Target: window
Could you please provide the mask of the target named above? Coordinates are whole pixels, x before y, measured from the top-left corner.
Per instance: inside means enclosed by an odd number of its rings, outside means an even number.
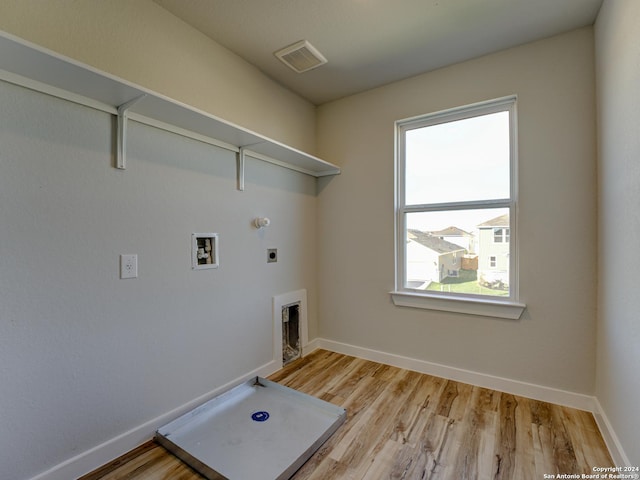
[[[508,243],[509,241],[509,229],[507,228],[494,228],[494,243]]]
[[[444,300],[467,302],[509,304],[524,308],[517,300],[517,278],[515,254],[516,166],[516,133],[515,97],[509,97],[396,122],[396,179],[396,289],[393,293],[394,303],[404,305],[401,298],[413,297],[411,306],[416,306],[416,298],[435,299],[440,306]],[[446,268],[455,264],[458,256],[464,257],[461,269],[455,268],[456,275],[443,273],[454,271]],[[456,311],[458,307],[436,309],[452,309]]]

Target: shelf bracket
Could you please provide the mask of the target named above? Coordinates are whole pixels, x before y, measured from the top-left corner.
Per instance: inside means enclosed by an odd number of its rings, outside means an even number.
[[[246,156],[252,156],[251,154],[253,153],[249,148],[253,146],[258,145],[265,142],[258,142],[246,145],[238,147],[237,160],[237,188],[240,192],[245,190],[245,162]]]
[[[117,138],[116,161],[116,168],[126,170],[126,134],[128,118],[128,110],[135,104],[144,98],[147,94],[142,94],[117,107]]]
[[[244,191],[245,187],[245,181],[244,183],[245,177],[245,147],[239,147],[237,158],[237,189],[240,191]]]

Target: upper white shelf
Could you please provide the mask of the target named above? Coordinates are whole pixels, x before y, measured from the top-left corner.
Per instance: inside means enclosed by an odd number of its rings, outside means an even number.
[[[145,95],[127,110],[127,118],[179,133],[239,152],[242,148],[244,154],[317,177],[340,174],[338,166],[224,120],[205,112],[119,78],[6,33],[0,31],[0,79],[12,83],[115,114],[119,106]]]

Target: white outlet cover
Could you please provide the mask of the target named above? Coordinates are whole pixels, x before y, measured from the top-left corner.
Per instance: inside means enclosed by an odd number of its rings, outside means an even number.
[[[124,254],[120,256],[120,279],[133,278],[138,278],[138,269],[137,254]]]

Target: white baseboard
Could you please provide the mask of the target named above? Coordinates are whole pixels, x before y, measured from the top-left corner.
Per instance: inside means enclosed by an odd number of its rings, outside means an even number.
[[[32,478],[31,480],[65,480],[74,479],[86,474],[130,451],[153,438],[156,431],[160,427],[208,400],[242,383],[255,376],[267,377],[281,368],[274,360],[203,395],[162,415],[151,420],[63,462],[44,472]]]
[[[302,355],[305,356],[316,350],[320,348],[320,340],[316,338],[310,341],[305,345],[303,346],[302,351],[303,349]],[[327,350],[331,350],[329,349],[327,348]]]
[[[304,350],[306,355],[317,349],[323,349],[385,364],[478,386],[538,400],[588,411],[592,413],[614,462],[615,466],[632,466],[630,461],[623,448],[601,405],[596,397],[494,376],[452,367],[347,344],[326,339],[317,338],[308,343]]]
[[[633,466],[631,463],[622,446],[600,403],[597,398],[595,398],[596,410],[593,414],[608,449],[616,466]]]
[[[443,365],[365,348],[321,338],[309,342],[305,355],[319,348],[385,364],[478,386],[538,400],[588,411],[593,414],[608,449],[616,466],[632,466],[601,405],[596,397],[494,376]]]
[[[495,376],[457,368],[365,348],[324,339],[314,339],[316,347],[336,352],[397,367],[495,390],[538,400],[593,412],[596,411],[595,397],[586,395]]]
[[[494,376],[356,346],[317,337],[303,346],[303,355],[307,355],[317,349],[323,349],[385,364],[495,390],[592,412],[614,461],[617,466],[631,465],[597,398],[590,396]],[[274,360],[175,409],[67,460],[32,478],[31,480],[67,480],[79,477],[107,463],[151,439],[158,428],[197,406],[254,376],[268,376],[282,368]]]

